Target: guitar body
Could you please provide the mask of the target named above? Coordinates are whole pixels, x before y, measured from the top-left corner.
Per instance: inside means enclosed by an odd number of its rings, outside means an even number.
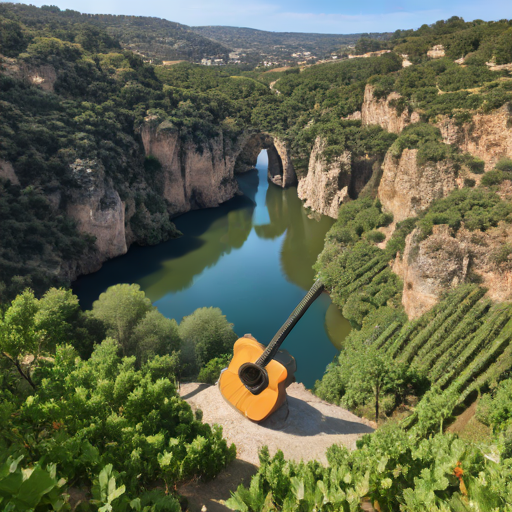
[[[241,413],[249,419],[255,422],[260,422],[264,420],[280,407],[286,399],[286,388],[293,380],[293,374],[289,375],[287,368],[275,359],[271,360],[266,367],[268,375],[268,386],[256,396],[247,389],[240,379],[238,372],[240,367],[247,362],[256,362],[267,348],[254,339],[244,337],[237,340],[234,346],[234,354],[228,368],[222,372],[219,381],[219,388],[224,398]]]

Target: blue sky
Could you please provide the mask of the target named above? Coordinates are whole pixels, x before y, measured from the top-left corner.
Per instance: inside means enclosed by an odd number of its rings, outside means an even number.
[[[62,9],[67,8],[89,13],[100,13],[154,16],[190,25],[223,25],[249,27],[263,30],[278,31],[331,33],[351,33],[393,31],[399,28],[414,28],[456,15],[461,16],[466,20],[478,19],[495,20],[512,17],[512,0],[367,0],[363,1],[307,0],[109,0],[32,0],[33,5],[56,4]]]

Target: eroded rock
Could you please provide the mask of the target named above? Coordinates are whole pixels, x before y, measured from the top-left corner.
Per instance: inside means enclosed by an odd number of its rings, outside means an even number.
[[[375,88],[371,85],[366,85],[361,113],[362,125],[379,125],[384,129],[393,133],[400,133],[407,125],[421,121],[418,112],[409,113],[407,108],[399,115],[393,104],[402,97],[399,93],[393,92],[385,98],[377,99],[374,94]]]
[[[341,156],[333,158],[328,161],[323,154],[326,144],[322,138],[317,137],[310,158],[307,176],[299,181],[298,190],[298,197],[305,201],[305,207],[337,219],[339,206],[349,199],[349,189],[351,178],[351,152],[345,151]]]
[[[417,149],[405,149],[399,159],[394,157],[388,151],[383,163],[383,172],[378,191],[378,196],[385,209],[393,214],[394,220],[397,222],[416,215],[421,211],[425,209],[435,200],[446,196],[449,192],[457,187],[457,169],[449,159],[439,162],[428,162],[420,167],[417,162]]]

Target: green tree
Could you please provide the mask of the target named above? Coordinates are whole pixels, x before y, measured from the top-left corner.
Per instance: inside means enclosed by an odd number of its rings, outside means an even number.
[[[233,345],[237,338],[236,334],[233,330],[233,324],[228,322],[225,316],[219,308],[205,307],[195,310],[193,314],[188,316],[183,319],[179,326],[179,332],[183,341],[185,356],[190,364],[196,363],[202,366],[212,359],[232,352]],[[195,356],[196,361],[192,360]]]
[[[125,354],[129,354],[131,347],[131,340],[134,330],[137,325],[146,315],[146,314],[154,309],[150,300],[140,288],[137,284],[119,284],[108,288],[107,291],[101,294],[98,300],[93,303],[93,307],[91,313],[92,316],[103,321],[107,329],[107,335],[112,337],[118,340],[122,349]]]
[[[157,310],[151,310],[140,320],[134,329],[130,342],[129,355],[136,354],[138,363],[141,364],[147,361],[151,358],[156,355],[162,356],[180,350],[181,340],[179,335],[177,322],[173,319],[169,319],[165,317]]]
[[[68,290],[52,288],[40,300],[36,299],[32,290],[26,290],[15,298],[0,320],[0,354],[12,364],[23,378],[35,389],[36,386],[32,378],[32,370],[38,364],[40,356],[50,354],[58,343],[67,342],[73,331],[72,321],[76,319],[79,313],[78,299]]]

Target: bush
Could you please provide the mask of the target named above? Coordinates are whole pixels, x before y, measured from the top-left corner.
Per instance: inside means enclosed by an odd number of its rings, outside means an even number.
[[[206,365],[209,361],[222,355],[232,353],[234,343],[237,339],[237,335],[233,330],[233,324],[229,323],[219,308],[206,307],[195,310],[191,315],[184,317],[179,326],[179,333],[183,343],[183,350],[185,362],[195,368]]]
[[[489,187],[501,184],[505,179],[505,173],[497,169],[489,171],[482,177],[481,181],[481,185]]]
[[[232,358],[232,354],[228,354],[223,356],[211,359],[200,371],[197,380],[200,382],[210,384],[215,384],[218,380],[220,376],[222,370],[228,366]]]
[[[373,230],[366,233],[366,238],[372,242],[377,243],[383,242],[386,238],[385,234],[380,231],[376,230]]]
[[[119,343],[125,355],[132,355],[134,351],[132,345],[132,336],[137,325],[146,315],[146,314],[154,309],[150,300],[140,288],[139,284],[118,284],[107,289],[107,291],[101,294],[98,300],[93,303],[93,307],[90,314],[104,323],[107,328],[107,335],[116,339]]]

